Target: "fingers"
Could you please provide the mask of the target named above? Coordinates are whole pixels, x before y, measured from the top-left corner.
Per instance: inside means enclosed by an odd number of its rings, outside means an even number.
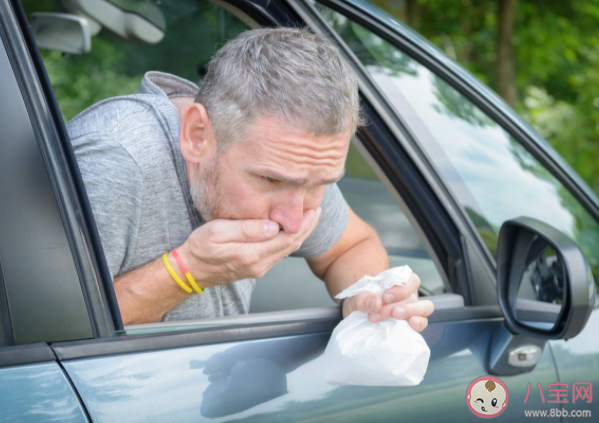
[[[320,206],[315,212],[311,221],[309,221],[302,226],[302,228],[298,234],[291,235],[294,239],[294,244],[284,252],[284,255],[288,255],[293,252],[297,250],[307,238],[314,230],[318,224],[319,219],[322,210]],[[305,224],[305,229],[303,228]]]
[[[242,275],[247,278],[261,278],[275,265],[286,256],[299,248],[304,240],[314,229],[320,213],[320,207],[317,211],[312,210],[304,212],[304,218],[301,229],[296,234],[292,234],[281,232],[273,238],[262,242],[244,243],[229,243],[229,246],[238,245],[231,263],[235,263],[233,268],[235,272]],[[233,250],[231,247],[227,250]]]
[[[424,300],[402,303],[396,303],[383,305],[381,299],[376,295],[368,293],[363,293],[347,299],[344,304],[344,318],[354,311],[360,311],[368,313],[368,320],[374,323],[384,321],[390,318],[398,320],[407,319],[411,327],[416,331],[420,332],[428,326],[428,317],[434,312],[434,304],[429,300]]]
[[[354,311],[361,311],[367,313],[377,313],[382,306],[382,302],[380,298],[376,295],[370,293],[364,292],[353,297],[349,297],[345,302],[344,309],[345,315],[349,315]]]
[[[397,304],[405,304],[413,302],[418,301],[419,297],[418,296],[418,292],[414,292],[407,297],[407,298],[396,303]]]
[[[207,231],[207,235],[212,242],[219,243],[242,242],[244,243],[261,242],[270,240],[281,234],[279,224],[273,221],[266,219],[243,219],[239,220],[217,219],[206,224],[203,229]],[[305,235],[308,230],[313,229],[312,224],[316,215],[320,215],[321,208],[319,207],[317,211],[311,210],[304,212],[302,227],[298,233],[294,234],[284,234],[296,239],[300,238]]]
[[[279,225],[273,221],[265,219],[253,219],[237,220],[217,219],[206,224],[204,229],[208,231],[208,236],[212,242],[219,243],[242,242],[259,242],[268,240],[274,238],[279,232]]]
[[[429,300],[420,300],[415,302],[399,304],[395,303],[383,305],[378,312],[368,316],[371,322],[383,321],[389,318],[393,318],[397,320],[404,319],[408,319],[414,316],[419,317],[428,317],[434,312],[434,304]]]
[[[320,207],[315,211],[311,210],[305,212],[302,227],[296,234],[290,234],[281,232],[274,238],[256,245],[252,245],[254,253],[264,258],[270,257],[275,263],[284,257],[297,250],[305,240],[312,232],[316,228],[321,211]]]
[[[399,286],[394,286],[383,293],[383,301],[385,304],[401,302],[405,300],[415,292],[417,297],[418,289],[421,283],[420,279],[416,273],[412,273],[408,282],[403,285]]]
[[[428,325],[428,319],[424,317],[423,317],[414,316],[409,319],[409,323],[411,327],[415,330],[419,332],[423,331]]]

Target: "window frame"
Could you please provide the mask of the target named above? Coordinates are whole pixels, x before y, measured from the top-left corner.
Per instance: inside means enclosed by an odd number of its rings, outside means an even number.
[[[27,296],[37,301],[27,301],[22,297],[12,298],[8,295],[6,309],[9,315],[10,343],[24,345],[30,342],[44,342],[50,339],[65,340],[98,336],[112,333],[114,328],[102,302],[104,298],[99,286],[91,258],[93,251],[88,244],[89,240],[77,194],[77,189],[65,164],[66,160],[54,117],[55,105],[47,103],[46,98],[54,98],[49,93],[43,66],[23,10],[19,2],[15,0],[0,0],[0,48],[5,49],[10,65],[10,71],[14,77],[27,112],[26,120],[32,132],[33,141],[39,149],[39,156],[35,158],[42,163],[43,169],[33,176],[49,188],[47,204],[58,216],[58,223],[42,234],[45,244],[66,246],[66,253],[59,252],[56,259],[75,277],[62,280],[53,280],[52,288],[71,301],[68,310],[63,306],[43,306],[43,289],[41,294],[28,284],[39,284],[45,282],[29,279],[25,285],[20,279],[11,283],[28,287],[33,293]],[[16,339],[13,329],[16,325],[28,327],[32,324],[16,320],[14,312],[18,307],[20,316],[27,312],[29,322],[42,321],[51,322],[57,327],[51,335],[31,329],[22,340]],[[36,258],[23,253],[23,260],[28,259],[29,264],[21,263],[19,267],[36,266]],[[17,248],[24,248],[27,241],[34,242],[37,237],[22,233],[23,244]],[[89,329],[83,329],[79,322],[89,322]],[[2,286],[7,283],[3,274]]]
[[[369,152],[388,173],[394,171],[393,166],[389,167],[388,162],[389,155],[397,157],[398,153],[403,156],[402,165],[411,164],[419,175],[419,192],[412,195],[410,208],[417,211],[414,215],[421,230],[425,231],[427,241],[433,244],[435,255],[445,262],[445,268],[452,287],[455,292],[463,296],[467,306],[479,305],[475,295],[473,274],[484,280],[487,287],[491,282],[495,286],[495,271],[491,272],[479,263],[480,259],[472,247],[464,228],[467,224],[461,215],[458,204],[449,193],[412,133],[380,90],[368,72],[342,39],[329,25],[309,0],[287,0],[288,3],[312,29],[318,31],[334,41],[357,75],[362,100],[368,110],[372,110],[370,116],[376,116],[378,125],[372,126],[373,119],[366,120],[370,123],[364,130],[374,129],[378,140],[384,139],[390,144],[383,155],[376,147]],[[481,297],[485,299],[481,304],[496,304],[496,291],[487,289]],[[404,199],[408,198],[402,189],[403,175],[396,174],[395,188]],[[324,2],[320,2],[351,19],[359,23],[354,17],[332,7]],[[418,202],[423,190],[431,191],[425,200]]]
[[[95,304],[96,310],[90,307],[90,317],[96,328],[104,325],[104,329],[95,331],[95,339],[54,343],[53,347],[60,359],[115,353],[119,351],[135,351],[214,342],[235,341],[311,333],[330,332],[340,319],[338,308],[334,307],[325,310],[303,311],[299,319],[264,320],[256,323],[213,328],[196,327],[189,330],[122,336],[123,328],[112,284],[89,203],[62,118],[39,54],[30,33],[27,33],[28,42],[35,54],[34,61],[41,80],[36,82],[39,98],[47,101],[46,123],[53,122],[57,129],[49,136],[62,161],[48,164],[51,173],[65,180],[57,188],[57,198],[64,211],[65,227],[71,236],[72,248],[79,267],[84,269],[81,275],[81,285],[89,302]],[[381,104],[379,98],[361,77],[360,81],[364,100],[371,113],[371,125],[361,133],[361,139],[368,154],[386,175],[398,196],[404,200],[420,231],[426,234],[427,245],[434,236],[440,244],[431,246],[440,265],[446,271],[455,293],[463,296],[469,306],[471,272],[468,262],[464,240],[447,214],[447,209],[438,197],[437,188],[428,184],[422,174],[427,165],[423,160],[415,160],[401,148],[413,142],[398,143],[398,138],[403,141],[411,135],[393,118],[392,113]],[[247,14],[251,20],[261,25],[295,25],[307,23],[316,31],[318,27],[313,21],[306,21],[298,16],[296,2],[274,2],[267,6],[233,0],[226,3],[237,10],[239,14]],[[439,310],[429,318],[429,322],[443,322],[476,319],[501,318],[499,306],[486,306]],[[401,175],[396,171],[398,162],[410,164],[410,173],[404,168]],[[452,255],[438,258],[439,249],[449,249]],[[432,206],[423,214],[428,214],[426,220],[413,210],[422,210]],[[21,25],[26,25],[25,15],[21,8],[20,15]],[[422,196],[422,189],[427,190],[427,195]],[[72,218],[79,213],[79,219]],[[379,142],[384,139],[385,146]]]

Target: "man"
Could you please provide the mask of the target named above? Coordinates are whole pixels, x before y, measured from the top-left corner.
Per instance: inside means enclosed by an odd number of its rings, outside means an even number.
[[[149,72],[143,80],[139,94],[109,99],[96,104],[73,119],[68,126],[101,237],[123,319],[125,324],[202,318],[247,313],[255,280],[289,254],[305,257],[313,272],[323,280],[332,296],[367,274],[374,275],[389,267],[387,254],[374,230],[357,217],[347,205],[335,183],[343,174],[350,139],[360,122],[358,90],[354,75],[329,41],[300,29],[264,29],[247,31],[225,45],[211,61],[200,88],[190,82],[168,74]],[[420,281],[415,274],[407,285],[388,290],[381,299],[367,293],[344,301],[342,313],[344,317],[355,310],[367,311],[372,322],[404,317],[417,330],[423,330],[434,307],[430,301],[418,301],[417,291]],[[205,292],[192,296],[173,281],[168,266],[185,282],[184,270],[170,252],[164,264],[161,256],[176,247],[181,261]]]

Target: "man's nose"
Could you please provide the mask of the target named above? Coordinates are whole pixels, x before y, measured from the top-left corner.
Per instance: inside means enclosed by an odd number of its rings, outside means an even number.
[[[286,233],[298,233],[302,226],[304,210],[304,199],[302,195],[288,195],[281,203],[277,205],[271,210],[270,219],[278,223]]]

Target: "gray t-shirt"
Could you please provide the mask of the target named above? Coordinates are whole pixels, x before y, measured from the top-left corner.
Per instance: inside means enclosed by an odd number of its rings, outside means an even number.
[[[190,194],[185,163],[179,148],[180,114],[168,98],[182,96],[195,97],[198,87],[190,81],[161,72],[148,72],[143,79],[138,94],[110,98],[93,105],[71,120],[67,126],[92,208],[112,278],[137,268],[159,257],[166,252],[184,243],[193,230],[205,222],[194,206]],[[207,288],[202,295],[193,295],[169,311],[162,320],[167,321],[205,318],[248,313],[251,295],[256,283],[256,279],[243,279],[230,284]],[[348,206],[335,183],[327,187],[322,204],[322,213],[317,227],[294,255],[304,257],[316,256],[326,251],[336,243],[346,228],[348,217]]]

